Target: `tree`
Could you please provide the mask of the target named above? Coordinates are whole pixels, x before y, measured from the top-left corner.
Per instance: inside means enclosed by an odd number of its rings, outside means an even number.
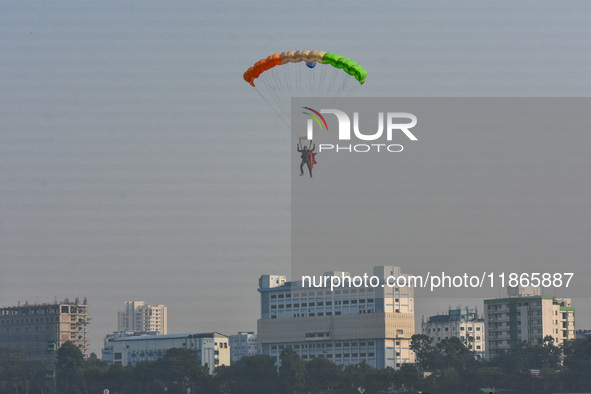
[[[571,341],[565,342],[563,346],[564,356],[564,368],[561,374],[565,389],[581,391],[583,390],[587,391],[591,390],[591,374],[588,372],[591,371],[591,338],[579,339]]]
[[[105,388],[105,376],[109,368],[106,362],[98,359],[94,353],[91,353],[90,357],[87,359],[83,368],[83,376],[88,392],[94,392],[101,393]]]
[[[230,366],[223,366],[216,368],[214,379],[215,384],[219,392],[229,393],[250,394],[271,394],[275,392],[277,376],[277,369],[273,360],[270,356],[264,355],[256,355],[242,358]]]
[[[169,393],[174,393],[185,394],[190,387],[191,392],[198,392],[203,389],[207,385],[209,376],[209,369],[205,366],[201,366],[201,362],[195,350],[182,348],[173,348],[167,350],[164,356],[155,362],[155,372],[160,378]]]
[[[505,377],[505,374],[501,368],[497,367],[481,367],[476,370],[476,377],[480,383],[482,387],[487,387],[498,386],[500,382],[502,382]]]
[[[58,392],[62,394],[71,394],[82,393],[86,391],[82,370],[84,366],[84,357],[82,352],[76,345],[69,341],[67,341],[58,349],[57,356],[57,366],[56,370],[57,376],[57,384]]]
[[[34,392],[32,393],[42,392],[45,381],[45,367],[42,362],[32,361],[28,361],[22,351],[16,349],[4,348],[0,348],[0,393],[25,393]]]
[[[405,388],[411,388],[419,381],[419,377],[417,369],[414,364],[402,364],[399,371],[398,370],[395,376],[395,383],[397,384],[404,385]]]
[[[134,367],[124,367],[120,364],[115,363],[110,366],[108,370],[104,376],[104,388],[109,389],[111,393],[121,393],[125,391],[126,385],[129,379],[129,371]]]
[[[283,349],[280,355],[280,363],[278,380],[281,392],[290,393],[298,393],[303,391],[306,386],[306,372],[305,363],[293,349],[289,346]]]
[[[415,354],[416,359],[422,370],[429,371],[435,367],[439,363],[439,359],[437,350],[433,344],[431,338],[426,335],[422,334],[416,334],[411,337],[411,343],[410,348]]]
[[[439,365],[439,369],[452,368],[462,373],[474,368],[476,365],[476,361],[474,355],[464,344],[458,337],[451,337],[443,340],[436,345],[440,355]]]
[[[343,386],[344,376],[343,370],[341,366],[337,365],[323,357],[317,357],[306,363],[306,381],[309,392],[315,393],[326,392],[339,387]]]

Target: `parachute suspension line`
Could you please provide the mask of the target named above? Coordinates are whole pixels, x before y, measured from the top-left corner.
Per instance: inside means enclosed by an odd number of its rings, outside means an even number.
[[[322,81],[322,88],[324,92],[330,92],[330,80],[328,72],[328,67],[325,67],[324,81]],[[334,78],[334,73],[333,76]]]
[[[289,105],[286,100],[285,92],[290,86],[284,87],[285,81],[281,76],[280,70],[273,69],[274,73],[272,75],[275,81],[271,84],[275,94],[275,98],[285,118],[289,119]]]
[[[352,90],[352,86],[348,83],[351,83],[350,78],[347,78],[341,77],[341,82],[339,87],[336,92],[335,96],[349,96],[350,91]]]
[[[333,91],[335,82],[337,77],[339,74],[339,70],[335,70],[338,72],[334,72],[332,77],[330,81],[330,83],[328,87],[328,91],[331,92]]]
[[[267,94],[262,94],[258,87],[255,87],[261,96],[265,98],[269,97],[269,99],[265,101],[271,105],[271,101],[277,101],[277,95],[274,88],[273,89],[273,84],[268,84],[266,80],[265,79],[261,79],[262,84]],[[278,113],[276,105],[272,105],[273,109],[277,112],[280,117],[283,118],[280,113]]]
[[[273,105],[262,95],[258,88],[254,87],[257,92],[263,99],[274,111],[286,126],[290,129],[291,129],[291,126],[287,124],[287,123],[284,118],[280,115]]]
[[[278,69],[273,69],[274,73],[275,83],[272,85],[276,87],[277,103],[281,107],[281,111],[284,113],[286,118],[289,118],[289,106],[288,99],[285,94],[286,91],[289,91],[291,88],[290,80],[285,78],[284,74]]]
[[[340,78],[339,76],[339,81],[335,81],[335,96],[342,94],[343,84],[343,78]]]
[[[316,68],[313,68],[310,70],[311,72],[310,76],[311,75],[309,79],[309,92],[312,92],[315,80],[315,78]]]
[[[301,95],[301,86],[302,80],[301,69],[298,67],[295,73],[293,74],[296,80],[294,95],[296,97],[302,96]]]
[[[260,79],[264,84],[268,88],[269,94],[275,103],[274,107],[284,122],[287,123],[286,120],[288,113],[288,107],[285,101],[284,94],[281,93],[284,88],[282,85],[282,79],[279,75],[276,70],[272,69],[267,75]]]

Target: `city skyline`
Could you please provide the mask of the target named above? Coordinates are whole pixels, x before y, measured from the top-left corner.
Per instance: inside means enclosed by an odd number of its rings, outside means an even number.
[[[398,369],[403,363],[413,362],[409,352],[410,337],[421,333],[428,336],[435,343],[456,336],[479,358],[498,355],[498,350],[514,348],[520,341],[539,346],[550,335],[557,346],[577,338],[579,330],[575,326],[575,308],[569,299],[541,295],[539,287],[527,286],[507,287],[507,296],[485,300],[482,315],[478,315],[478,307],[449,307],[449,312],[430,316],[426,322],[422,315],[420,326],[415,327],[413,288],[358,287],[343,283],[313,287],[286,281],[286,276],[262,275],[259,282],[261,315],[257,321],[258,331],[220,335],[227,341],[227,361],[247,355],[264,354],[278,359],[282,347],[291,346],[304,360],[316,358],[319,354],[338,364],[346,365],[366,361],[370,366],[381,368],[388,366]],[[24,304],[0,309],[0,341],[4,346],[20,348],[34,360],[45,360],[47,346],[52,343],[58,348],[67,341],[71,341],[88,357],[87,326],[91,319],[87,313],[88,301],[77,298],[73,303],[66,299],[59,302],[36,304]],[[188,345],[184,338],[213,338],[220,331],[205,334],[185,333],[163,334],[158,331],[127,331],[114,332],[105,336],[101,359],[110,363],[117,362],[125,364],[141,361],[153,361],[163,356],[167,349],[179,346],[204,350],[204,343]],[[382,266],[374,268],[373,273],[383,284],[390,275],[409,277],[401,273],[400,267]],[[127,301],[126,308],[141,320],[143,313],[154,309],[141,301]],[[211,373],[213,366],[213,346],[223,346],[212,339],[208,341],[207,358]],[[333,272],[324,274],[333,278],[350,273]],[[159,305],[154,311],[159,313],[167,307]],[[133,350],[124,351],[127,345],[134,343]],[[396,354],[388,355],[389,349],[396,349]]]

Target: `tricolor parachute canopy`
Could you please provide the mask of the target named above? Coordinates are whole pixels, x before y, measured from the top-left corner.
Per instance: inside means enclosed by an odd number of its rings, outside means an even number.
[[[291,112],[291,98],[296,97],[311,97],[334,98],[336,105],[341,98],[350,96],[366,81],[367,73],[363,67],[351,59],[334,53],[314,50],[303,50],[299,51],[288,51],[271,55],[258,61],[243,74],[244,80],[250,84],[283,121],[287,127],[290,127]]]
[[[257,62],[245,72],[243,76],[245,81],[249,83],[254,87],[254,80],[269,69],[289,63],[294,63],[305,62],[309,68],[314,68],[315,63],[328,64],[338,69],[343,69],[344,72],[354,77],[360,84],[364,84],[367,74],[366,70],[360,65],[351,59],[334,53],[314,50],[303,50],[299,51],[290,51],[274,54],[262,59]]]

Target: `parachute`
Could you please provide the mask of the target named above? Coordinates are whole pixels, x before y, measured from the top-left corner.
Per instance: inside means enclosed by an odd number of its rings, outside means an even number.
[[[271,55],[264,59],[258,61],[244,73],[244,79],[254,87],[254,79],[258,78],[262,73],[274,67],[289,63],[306,62],[309,68],[314,68],[316,62],[320,62],[323,64],[329,64],[339,69],[343,69],[347,73],[355,77],[360,84],[364,84],[367,74],[365,69],[352,60],[348,58],[332,53],[319,51],[305,51],[290,51]]]
[[[302,50],[276,53],[258,61],[244,72],[243,77],[261,96],[271,107],[285,123],[289,128],[291,97],[349,97],[366,81],[367,73],[364,68],[351,59],[334,53],[314,50]]]

